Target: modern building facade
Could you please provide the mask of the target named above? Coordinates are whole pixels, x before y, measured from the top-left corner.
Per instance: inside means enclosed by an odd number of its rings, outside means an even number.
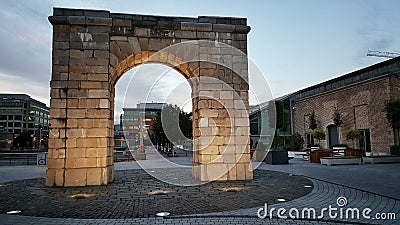
[[[48,137],[49,127],[49,107],[46,106],[46,104],[34,99],[29,96],[25,94],[0,94],[0,127],[3,127],[4,132],[11,133],[18,137],[24,130],[30,133],[36,143]]]
[[[329,148],[337,144],[346,144],[352,148],[354,143],[345,137],[346,132],[352,129],[358,129],[363,136],[356,143],[355,147],[369,152],[373,155],[390,154],[390,146],[394,144],[394,138],[393,131],[386,117],[385,108],[385,104],[390,100],[400,100],[400,56],[359,70],[322,83],[306,88],[295,93],[290,97],[293,122],[293,133],[300,133],[308,144],[312,144],[312,131],[309,127],[310,121],[310,115],[314,112],[315,117],[318,127],[326,132],[326,140],[321,140],[322,147]],[[333,118],[335,113],[339,113],[342,122],[339,126],[335,125]]]
[[[148,134],[152,134],[152,126],[154,118],[156,117],[158,112],[161,112],[162,108],[164,107],[165,103],[139,103],[136,108],[123,108],[123,113],[120,117],[120,126],[123,132],[129,139],[133,140],[138,144],[140,136],[140,130],[142,126],[144,132]]]

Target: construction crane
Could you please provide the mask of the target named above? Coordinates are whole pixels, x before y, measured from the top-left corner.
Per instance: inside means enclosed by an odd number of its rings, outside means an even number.
[[[400,55],[400,53],[392,52],[374,51],[368,50],[367,56],[373,56],[377,57],[392,58],[399,57]]]

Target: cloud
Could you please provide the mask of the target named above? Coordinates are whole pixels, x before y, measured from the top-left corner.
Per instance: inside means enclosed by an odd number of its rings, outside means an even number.
[[[42,83],[46,88],[49,84],[51,65],[51,26],[47,19],[51,12],[51,3],[43,0],[42,4],[37,4],[33,1],[2,1],[2,9],[0,12],[0,39],[2,42],[2,49],[0,52],[0,73],[2,73],[3,77],[8,76],[8,83],[14,79],[21,79],[25,81]],[[1,79],[0,85],[4,86],[7,80]],[[24,91],[29,90],[29,88]]]

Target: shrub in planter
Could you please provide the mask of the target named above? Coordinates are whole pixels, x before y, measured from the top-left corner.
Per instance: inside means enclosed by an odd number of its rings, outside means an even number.
[[[282,164],[288,164],[288,152],[286,151],[278,150],[280,151],[269,150],[266,157],[266,163],[269,164],[273,165]]]
[[[319,145],[321,140],[325,140],[326,134],[326,132],[320,129],[318,129],[314,131],[312,135],[316,140],[317,138]]]
[[[352,140],[353,142],[353,148],[356,148],[356,140],[357,140],[362,137],[361,132],[360,134],[359,130],[355,129],[350,129],[352,130],[347,131],[346,135],[346,139],[348,140]]]
[[[390,146],[390,149],[391,155],[400,155],[400,145],[392,145],[394,146]]]
[[[290,144],[291,148],[295,151],[298,151],[302,149],[303,148],[304,140],[300,134],[296,133],[297,134],[292,135],[290,139]]]

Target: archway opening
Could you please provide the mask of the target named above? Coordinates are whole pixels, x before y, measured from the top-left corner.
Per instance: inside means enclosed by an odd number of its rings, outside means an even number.
[[[126,72],[117,79],[114,90],[114,162],[134,160],[146,160],[150,165],[152,161],[159,161],[161,156],[167,158],[167,160],[177,164],[191,166],[192,162],[192,143],[191,139],[192,129],[192,109],[191,88],[189,83],[183,75],[170,67],[159,63],[148,63],[139,65]],[[186,138],[181,140],[170,140],[163,134],[161,120],[162,110],[168,108],[175,108],[180,112],[179,117],[179,128]]]

